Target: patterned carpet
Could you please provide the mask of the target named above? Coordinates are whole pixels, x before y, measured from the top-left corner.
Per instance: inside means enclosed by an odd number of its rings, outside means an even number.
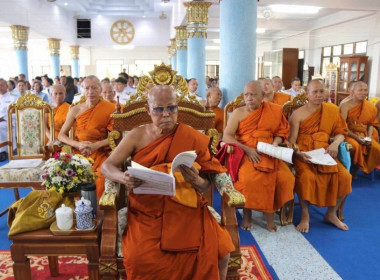
[[[44,280],[88,280],[87,271],[87,259],[81,256],[59,257],[59,267],[60,275],[57,277],[51,277],[49,273],[47,257],[34,257],[30,257],[32,272],[32,279]],[[241,276],[240,279],[244,280],[255,279],[270,280],[272,279],[261,258],[257,250],[254,246],[242,246],[241,249],[243,261],[241,270],[240,271]],[[0,251],[0,280],[14,280],[12,266],[13,262],[11,261],[10,252],[6,250],[4,251]]]

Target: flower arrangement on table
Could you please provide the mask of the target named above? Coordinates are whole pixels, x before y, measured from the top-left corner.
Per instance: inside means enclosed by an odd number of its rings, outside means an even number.
[[[41,177],[43,181],[41,185],[45,185],[47,189],[53,189],[60,193],[69,193],[80,192],[81,188],[81,184],[94,182],[96,177],[92,169],[93,160],[78,154],[56,153],[53,158],[48,159],[42,168],[42,173]]]

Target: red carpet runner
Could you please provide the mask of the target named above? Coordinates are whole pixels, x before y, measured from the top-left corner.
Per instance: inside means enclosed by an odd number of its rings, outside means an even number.
[[[31,257],[32,276],[33,280],[88,280],[87,271],[87,260],[81,256],[73,256],[71,257],[59,257],[59,268],[60,276],[56,277],[51,277],[49,273],[47,257]],[[251,279],[268,280],[272,279],[263,262],[257,250],[254,246],[242,246],[241,249],[243,261],[241,270],[240,271],[241,276],[240,279],[245,280]],[[9,251],[0,251],[0,280],[12,280],[14,279],[11,259]]]

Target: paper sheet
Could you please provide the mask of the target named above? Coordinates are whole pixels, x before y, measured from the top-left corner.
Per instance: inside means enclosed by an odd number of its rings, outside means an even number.
[[[174,177],[168,174],[150,169],[143,166],[133,161],[132,162],[132,166],[128,168],[128,171],[131,176],[139,179],[145,182],[138,187],[133,189],[134,194],[157,194],[173,196],[175,195],[175,181]]]
[[[258,142],[257,148],[258,152],[263,153],[270,156],[284,161],[292,164],[293,162],[292,161],[293,149],[283,147],[275,146],[272,145],[267,143],[262,142]]]
[[[311,150],[313,151],[303,152],[306,154],[310,156],[311,158],[309,159],[311,163],[322,165],[327,165],[331,166],[333,165],[337,165],[337,162],[328,154],[324,148],[319,148],[321,149]]]
[[[38,166],[42,163],[42,159],[24,159],[20,160],[12,160],[8,163],[1,167],[1,168],[8,169],[13,169],[30,168],[34,168]]]

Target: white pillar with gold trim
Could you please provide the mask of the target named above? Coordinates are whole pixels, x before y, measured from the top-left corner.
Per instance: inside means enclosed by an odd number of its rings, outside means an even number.
[[[75,46],[70,46],[70,50],[72,61],[72,77],[75,78],[79,78],[79,46],[77,45],[73,45]]]
[[[29,27],[20,25],[12,25],[10,27],[12,31],[12,37],[14,45],[14,49],[16,54],[18,65],[18,74],[24,74],[26,78],[27,81],[28,79],[28,58],[27,45],[28,39]]]
[[[48,39],[50,52],[51,59],[52,77],[54,78],[58,76],[60,76],[60,43],[61,39],[54,38],[50,38]]]

